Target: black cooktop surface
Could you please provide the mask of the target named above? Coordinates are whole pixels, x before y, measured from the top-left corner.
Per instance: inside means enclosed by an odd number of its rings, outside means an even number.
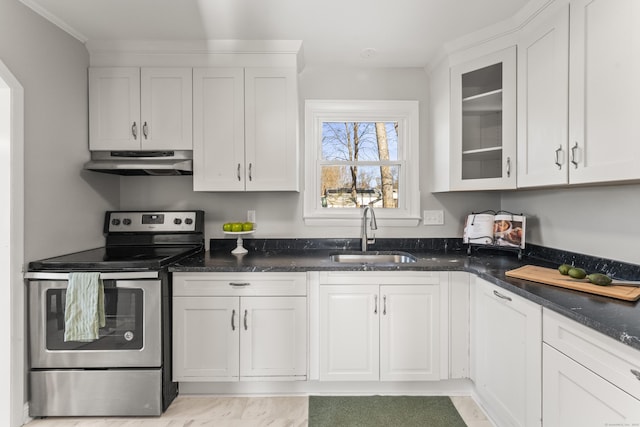
[[[128,270],[159,270],[175,261],[199,251],[203,248],[198,244],[197,246],[137,246],[105,247],[58,256],[29,263],[29,270],[34,271],[46,270],[69,271],[105,271]]]

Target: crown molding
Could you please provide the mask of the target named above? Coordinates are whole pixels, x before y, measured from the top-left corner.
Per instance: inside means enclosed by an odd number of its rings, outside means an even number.
[[[88,39],[85,35],[78,31],[66,22],[60,18],[56,15],[48,11],[42,7],[36,2],[32,0],[21,0],[19,1],[32,10],[36,13],[52,23],[78,40],[82,43],[86,43]]]

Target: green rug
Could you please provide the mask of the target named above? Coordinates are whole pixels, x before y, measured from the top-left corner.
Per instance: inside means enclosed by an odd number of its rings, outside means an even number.
[[[336,426],[345,427],[375,427],[380,426],[407,427],[411,426],[430,427],[465,427],[466,425],[458,413],[450,399],[445,396],[309,396],[309,427],[332,427]]]

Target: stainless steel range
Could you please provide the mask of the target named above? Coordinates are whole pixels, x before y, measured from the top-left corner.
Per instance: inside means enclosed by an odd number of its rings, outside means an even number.
[[[27,273],[29,298],[30,390],[30,416],[139,416],[160,415],[177,396],[177,384],[171,381],[171,282],[167,268],[171,263],[202,250],[204,245],[204,213],[200,211],[174,211],[154,212],[110,211],[105,214],[104,230],[106,238],[105,247],[32,262]],[[65,336],[67,297],[70,274],[79,272],[97,272],[102,284],[101,296],[104,306],[104,326],[99,328],[97,336],[90,340],[74,341]]]

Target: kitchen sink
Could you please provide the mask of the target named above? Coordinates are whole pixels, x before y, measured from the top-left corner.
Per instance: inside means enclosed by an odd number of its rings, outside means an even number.
[[[367,264],[388,263],[409,263],[416,262],[417,258],[408,253],[402,252],[378,252],[354,252],[334,254],[330,255],[330,260],[334,262],[343,263]]]

